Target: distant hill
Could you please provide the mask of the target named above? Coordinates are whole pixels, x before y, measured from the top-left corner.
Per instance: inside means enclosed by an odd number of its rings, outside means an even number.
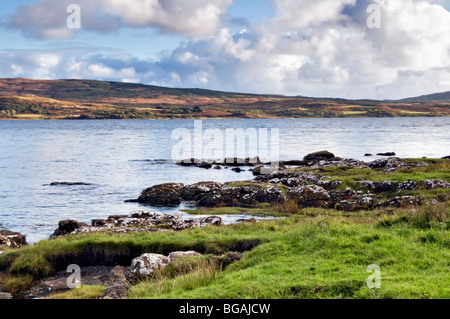
[[[446,92],[440,93],[438,93],[411,98],[410,98],[399,100],[399,102],[412,103],[434,102],[450,102],[450,91]]]
[[[0,118],[7,119],[137,119],[204,118],[291,118],[314,117],[384,117],[407,116],[450,116],[450,92],[397,101],[351,100],[323,98],[294,97],[275,95],[263,95],[227,92],[199,89],[186,89],[170,88],[138,84],[89,80],[35,80],[17,78],[13,79],[0,79]]]

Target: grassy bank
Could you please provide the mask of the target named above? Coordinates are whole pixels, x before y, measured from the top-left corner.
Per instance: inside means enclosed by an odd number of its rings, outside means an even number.
[[[32,246],[0,255],[0,268],[2,272],[2,281],[9,290],[17,292],[29,286],[32,281],[42,278],[65,268],[69,264],[87,260],[112,264],[118,261],[124,265],[129,265],[130,260],[145,251],[166,254],[178,250],[196,250],[205,256],[182,258],[162,271],[157,271],[149,278],[131,287],[128,298],[444,298],[450,297],[450,248],[449,229],[450,206],[446,202],[439,205],[389,211],[378,210],[348,213],[322,209],[304,209],[283,219],[183,231],[148,234],[124,234],[120,235],[98,234],[72,236],[40,242]],[[368,289],[366,282],[368,276],[367,267],[373,263],[381,267],[381,289]],[[228,252],[243,252],[243,258],[229,265],[224,263],[222,255]],[[71,298],[78,298],[73,293]]]

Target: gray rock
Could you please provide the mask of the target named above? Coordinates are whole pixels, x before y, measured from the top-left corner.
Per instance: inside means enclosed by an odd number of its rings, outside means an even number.
[[[422,205],[422,197],[406,196],[399,196],[392,199],[378,204],[377,207],[394,207],[399,208],[411,206],[418,206]]]
[[[426,180],[422,182],[422,184],[426,189],[445,188],[450,188],[450,183],[447,182],[442,180]]]
[[[19,248],[23,246],[26,246],[27,244],[26,236],[21,234],[17,232],[13,232],[8,230],[0,230],[0,247],[5,246],[3,247],[14,248]]]
[[[397,188],[398,191],[411,190],[416,190],[418,187],[417,183],[414,181],[406,181],[404,182],[399,184]]]
[[[382,181],[378,182],[370,181],[359,181],[354,183],[362,187],[367,188],[375,192],[376,193],[380,193],[390,191],[395,187],[397,187],[398,183],[399,182],[387,181]]]
[[[138,277],[147,276],[153,273],[156,269],[161,269],[167,266],[170,261],[168,257],[158,254],[146,253],[134,259],[131,264],[131,272]]]

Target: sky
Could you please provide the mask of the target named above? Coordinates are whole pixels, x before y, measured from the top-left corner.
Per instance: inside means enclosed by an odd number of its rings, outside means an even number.
[[[439,92],[450,91],[450,0],[425,1],[420,0],[139,0],[20,0],[0,2],[0,78],[63,79],[89,79],[126,82],[185,88],[201,88],[237,92],[318,97],[334,97],[356,99],[397,99]],[[75,11],[67,9],[73,4],[77,6]]]

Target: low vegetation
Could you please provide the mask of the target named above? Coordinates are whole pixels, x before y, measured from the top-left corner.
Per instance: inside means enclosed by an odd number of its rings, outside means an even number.
[[[69,80],[43,81],[23,79],[0,79],[0,119],[168,119],[213,118],[282,118],[359,117],[405,117],[418,116],[423,117],[450,116],[450,101],[447,94],[434,95],[416,100],[390,101],[327,99],[270,95],[261,95],[234,93],[195,89],[175,89],[137,84],[84,80]]]
[[[4,253],[0,257],[0,268],[3,274],[2,281],[10,291],[20,291],[33,281],[51,274],[88,253],[104,262],[121,260],[123,265],[129,265],[130,260],[144,252],[167,254],[177,250],[193,250],[203,253],[201,257],[184,257],[146,279],[131,287],[128,298],[290,298],[450,298],[450,278],[448,272],[450,264],[450,204],[442,203],[437,205],[403,209],[390,209],[355,212],[344,212],[315,208],[296,210],[291,207],[285,208],[287,218],[200,229],[149,234],[84,234],[39,242],[32,246]],[[380,265],[382,278],[381,289],[369,289],[366,283],[368,276],[367,267],[373,264]],[[81,291],[53,297],[81,298],[98,296],[103,291],[98,287],[88,287]],[[224,264],[222,255],[230,252],[243,252],[243,259],[228,265]],[[277,213],[277,209],[267,207],[268,212]],[[221,213],[218,209],[207,213]],[[231,213],[228,208],[223,213]]]

